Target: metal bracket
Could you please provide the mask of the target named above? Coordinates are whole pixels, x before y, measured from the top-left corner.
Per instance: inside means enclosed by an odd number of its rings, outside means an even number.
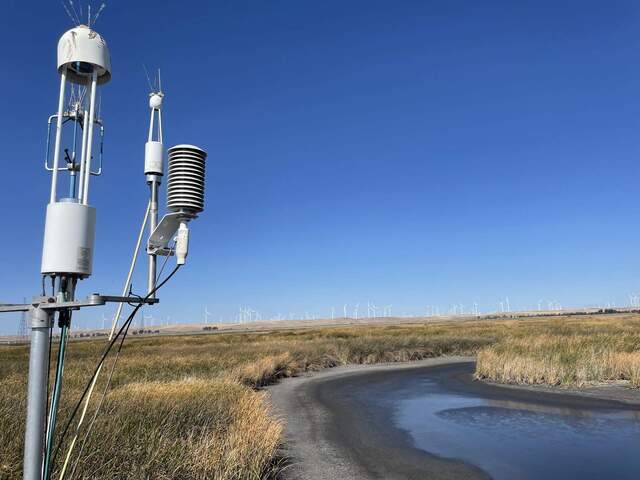
[[[172,212],[166,214],[155,229],[151,234],[148,240],[147,249],[148,254],[163,255],[163,253],[170,250],[166,247],[175,234],[180,224],[180,219],[185,216],[180,212]]]
[[[77,310],[83,307],[96,306],[101,306],[107,303],[123,303],[146,304],[156,304],[160,300],[156,298],[150,298],[146,299],[138,297],[128,296],[117,296],[101,295],[96,293],[89,296],[84,300],[63,302],[56,302],[54,297],[34,297],[33,303],[25,304],[0,304],[0,313],[7,312],[22,312],[31,310],[33,308],[49,311],[63,310],[68,309]]]

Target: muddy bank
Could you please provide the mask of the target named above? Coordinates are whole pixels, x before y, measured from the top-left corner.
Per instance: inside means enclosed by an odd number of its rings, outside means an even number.
[[[361,479],[485,479],[490,477],[486,472],[468,462],[446,459],[417,448],[411,436],[392,422],[389,409],[362,395],[363,391],[373,392],[398,391],[416,376],[436,375],[449,391],[477,395],[483,398],[551,406],[557,408],[618,410],[622,409],[639,410],[640,400],[638,393],[622,388],[589,389],[585,391],[542,387],[522,387],[504,386],[473,380],[474,358],[438,358],[407,364],[343,367],[300,378],[288,379],[270,389],[274,409],[287,420],[285,454],[293,462],[285,471],[283,477],[288,480]]]

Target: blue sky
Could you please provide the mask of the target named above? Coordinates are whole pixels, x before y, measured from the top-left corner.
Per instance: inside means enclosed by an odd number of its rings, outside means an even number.
[[[148,112],[143,63],[163,70],[165,144],[194,143],[208,150],[206,211],[192,226],[189,264],[163,293],[153,315],[186,321],[201,319],[205,303],[216,318],[232,319],[240,305],[249,305],[266,317],[282,313],[325,315],[345,304],[393,304],[395,314],[424,312],[427,305],[439,305],[442,313],[455,303],[495,311],[501,298],[508,296],[513,309],[555,300],[566,306],[628,302],[628,293],[640,291],[638,166],[640,158],[640,66],[640,7],[637,2],[369,1],[340,2],[258,1],[197,2],[110,1],[97,25],[112,51],[113,80],[102,89],[102,112],[107,126],[104,176],[92,182],[90,201],[99,211],[93,276],[80,285],[79,294],[119,292],[148,193],[141,173]],[[4,113],[0,118],[3,169],[0,197],[6,244],[0,253],[0,301],[15,301],[38,292],[41,243],[50,178],[42,168],[47,117],[55,111],[58,85],[54,54],[58,37],[71,25],[59,2],[6,2],[0,22],[5,74],[0,79]],[[83,314],[84,322],[98,321],[105,310]],[[144,271],[133,280],[136,292],[144,290]],[[15,320],[2,321],[12,331]]]

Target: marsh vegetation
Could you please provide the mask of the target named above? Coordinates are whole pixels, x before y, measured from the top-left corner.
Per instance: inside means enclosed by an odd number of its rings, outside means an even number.
[[[407,361],[446,355],[478,355],[478,376],[502,381],[532,383],[570,384],[621,379],[640,385],[640,317],[629,315],[609,315],[518,320],[501,320],[386,326],[360,326],[269,332],[133,338],[125,343],[103,409],[86,441],[74,478],[95,479],[132,478],[177,479],[257,479],[273,477],[281,465],[277,458],[283,427],[281,420],[273,415],[260,388],[284,377],[341,365]],[[0,479],[21,478],[22,450],[28,356],[27,347],[5,346],[0,351]],[[59,424],[63,426],[92,372],[105,344],[103,339],[72,342],[68,352]],[[60,469],[61,454],[54,465],[54,473]]]

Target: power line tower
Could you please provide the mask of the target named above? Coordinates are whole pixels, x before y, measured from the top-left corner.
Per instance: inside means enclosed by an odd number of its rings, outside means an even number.
[[[22,310],[17,333],[19,343],[28,343],[27,324],[27,312]],[[22,301],[26,304],[27,301],[25,297]]]

